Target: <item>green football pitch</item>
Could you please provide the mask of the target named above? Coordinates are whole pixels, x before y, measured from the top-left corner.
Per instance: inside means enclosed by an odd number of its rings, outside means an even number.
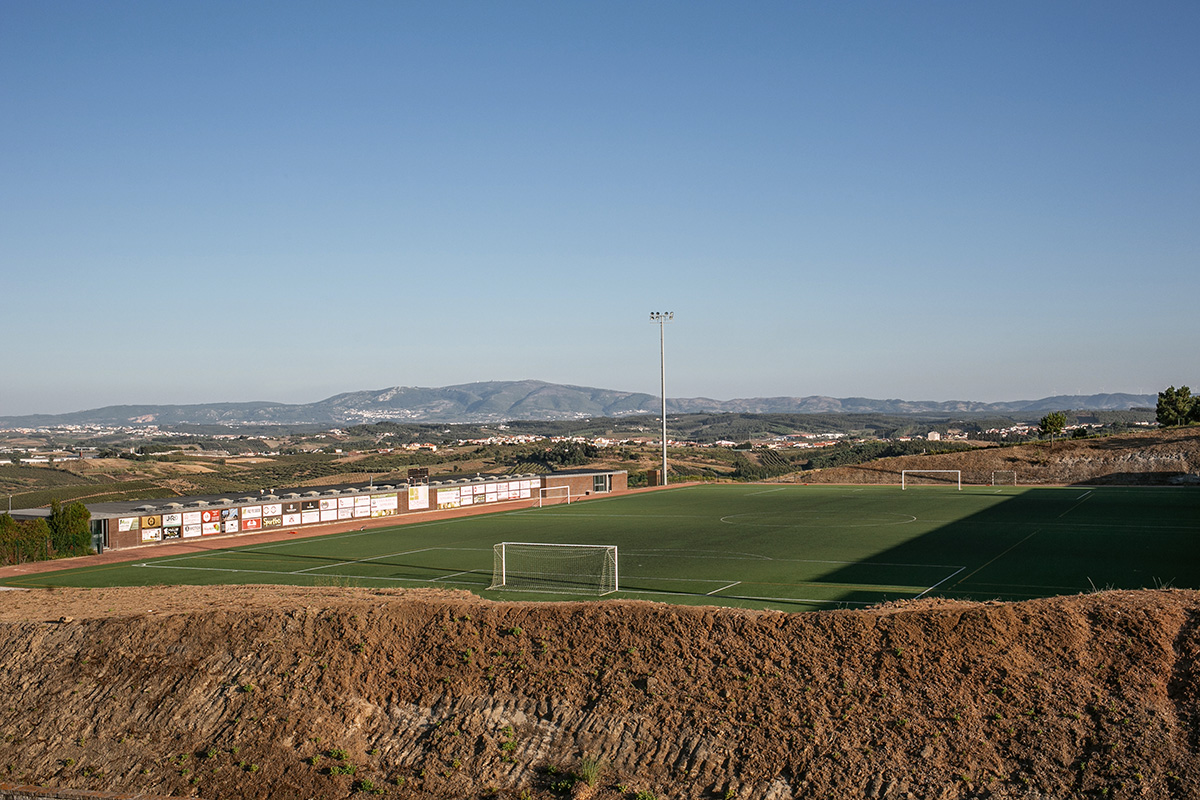
[[[490,590],[494,543],[505,541],[617,545],[620,591],[607,597],[799,611],[868,605],[890,600],[935,596],[976,599],[1021,599],[1111,588],[1200,587],[1200,491],[1186,488],[1050,488],[921,486],[909,488],[766,485],[693,486],[558,505],[326,535],[27,576],[5,582],[11,586],[91,586],[256,583],[409,588],[429,586],[466,589],[488,598],[512,600],[579,600],[579,596]]]

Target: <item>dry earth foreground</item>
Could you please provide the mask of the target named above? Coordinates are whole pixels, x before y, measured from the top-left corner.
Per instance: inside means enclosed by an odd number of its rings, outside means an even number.
[[[497,604],[458,592],[272,587],[155,588],[6,591],[0,599],[0,781],[73,789],[219,798],[597,798],[1194,798],[1200,794],[1200,591],[1109,592],[1015,603],[907,602],[870,609],[791,614],[626,602]]]

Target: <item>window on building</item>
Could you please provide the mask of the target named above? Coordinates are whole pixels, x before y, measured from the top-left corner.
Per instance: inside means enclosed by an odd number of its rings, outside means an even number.
[[[606,493],[611,491],[611,475],[607,474],[595,475],[593,478],[593,493]]]

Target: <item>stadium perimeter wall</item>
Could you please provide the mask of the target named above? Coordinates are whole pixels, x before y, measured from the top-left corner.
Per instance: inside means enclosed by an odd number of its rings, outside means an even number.
[[[229,496],[180,497],[163,500],[86,504],[91,516],[94,549],[99,552],[218,537],[360,522],[373,522],[410,515],[496,507],[515,502],[535,503],[543,489],[567,487],[572,499],[628,490],[628,472],[582,470],[544,474],[487,476],[393,485],[355,485],[239,497]],[[48,509],[13,510],[15,519],[46,517]]]

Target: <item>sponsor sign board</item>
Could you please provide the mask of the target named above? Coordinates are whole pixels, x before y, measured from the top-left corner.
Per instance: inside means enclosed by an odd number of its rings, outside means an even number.
[[[408,506],[409,510],[429,509],[429,487],[426,485],[417,485],[415,486],[410,486],[408,492]]]
[[[160,541],[162,538],[162,530],[159,528],[143,528],[141,531],[141,542],[151,542]]]
[[[371,497],[371,516],[375,517],[384,516],[389,516],[398,514],[399,504],[399,498],[397,494],[386,494],[384,495],[375,495]]]
[[[458,488],[450,489],[437,489],[437,509],[447,509],[458,508],[460,505],[460,493]]]
[[[126,532],[139,529],[139,519],[135,517],[130,518],[118,518],[118,532]]]
[[[368,496],[359,496],[354,498],[353,517],[369,517],[371,514],[371,498]]]

